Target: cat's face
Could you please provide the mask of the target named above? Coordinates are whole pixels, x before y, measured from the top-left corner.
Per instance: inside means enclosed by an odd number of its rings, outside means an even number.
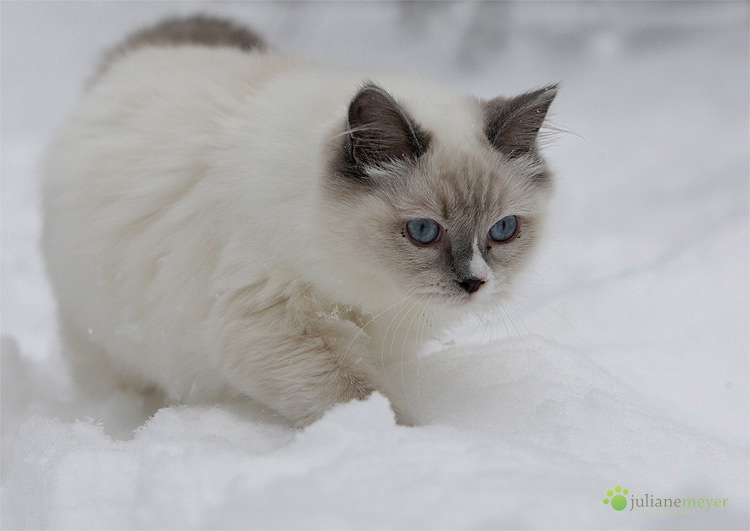
[[[535,147],[537,133],[555,93],[553,88],[528,94],[515,99],[476,103],[476,113],[484,119],[472,138],[445,139],[417,124],[385,91],[368,85],[354,98],[349,110],[349,133],[326,184],[329,196],[336,202],[337,215],[343,214],[335,229],[338,241],[345,241],[365,278],[384,291],[390,289],[410,299],[452,306],[491,303],[507,292],[518,273],[524,269],[537,239],[551,188],[550,177]]]

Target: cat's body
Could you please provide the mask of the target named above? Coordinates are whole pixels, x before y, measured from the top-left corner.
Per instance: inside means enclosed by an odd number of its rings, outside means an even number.
[[[144,39],[116,52],[48,153],[46,168],[44,251],[57,299],[65,347],[81,383],[105,389],[117,383],[160,388],[170,401],[197,402],[249,395],[299,426],[316,419],[332,404],[380,391],[390,397],[400,421],[411,422],[397,367],[444,327],[472,309],[497,302],[526,261],[545,210],[551,180],[535,147],[535,137],[554,95],[554,88],[487,103],[409,79],[335,70],[219,40],[215,46]]]

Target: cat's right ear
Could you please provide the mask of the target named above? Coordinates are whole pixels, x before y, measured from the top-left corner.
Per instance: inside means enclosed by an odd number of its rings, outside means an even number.
[[[486,124],[485,133],[492,146],[499,151],[511,158],[517,157],[534,151],[538,134],[547,114],[549,108],[557,93],[558,85],[554,84],[510,99],[498,98],[486,102]]]
[[[358,92],[349,105],[347,128],[347,148],[351,162],[360,167],[375,167],[406,160],[415,160],[426,150],[430,137],[422,131],[390,94],[374,84],[367,84]]]

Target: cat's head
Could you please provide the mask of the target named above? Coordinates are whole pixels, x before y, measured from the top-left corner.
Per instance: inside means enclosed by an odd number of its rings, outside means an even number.
[[[375,299],[401,297],[453,307],[493,302],[508,291],[517,275],[524,268],[538,237],[551,189],[551,177],[537,147],[537,136],[557,91],[554,85],[512,98],[498,98],[487,101],[463,97],[456,106],[449,101],[436,105],[415,99],[399,101],[378,86],[369,82],[351,99],[344,131],[335,138],[330,169],[324,179],[325,213],[337,249],[345,249],[349,281],[359,282],[357,292],[368,292]]]

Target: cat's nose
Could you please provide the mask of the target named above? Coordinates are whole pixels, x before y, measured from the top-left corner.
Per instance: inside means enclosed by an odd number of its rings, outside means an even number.
[[[461,281],[457,281],[462,288],[469,293],[473,293],[477,291],[485,281],[475,277],[471,277]]]

